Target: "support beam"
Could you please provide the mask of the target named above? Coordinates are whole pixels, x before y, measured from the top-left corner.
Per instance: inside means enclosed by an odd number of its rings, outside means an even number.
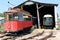
[[[54,6],[54,10],[55,20],[55,27],[58,28],[57,17],[58,19],[57,12],[57,8],[56,7],[58,6]]]
[[[38,8],[38,4],[36,2],[37,12],[38,24],[39,29],[41,29],[40,25],[40,21],[39,10],[41,8],[45,6],[43,5],[39,7]]]
[[[45,6],[43,5],[38,8],[39,9],[43,7]]]
[[[26,1],[30,1],[32,0],[28,0]]]
[[[39,30],[41,28],[40,25],[40,20],[39,15],[38,4],[36,2],[37,12],[38,24]]]

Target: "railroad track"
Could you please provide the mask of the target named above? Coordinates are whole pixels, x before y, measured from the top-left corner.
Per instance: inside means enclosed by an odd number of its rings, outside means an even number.
[[[0,40],[12,40],[14,36],[5,36],[11,34],[9,33],[1,33],[0,36]]]
[[[39,30],[39,29],[32,32],[33,33],[20,37],[16,38],[15,40],[46,40],[53,35],[53,32],[51,31]]]
[[[0,37],[0,40],[52,40],[55,39],[56,40],[57,38],[53,31],[51,30],[38,29],[36,29],[31,33],[26,35],[16,36],[4,36],[7,34],[4,34],[4,35]],[[56,33],[56,32],[55,31],[55,33]],[[54,39],[52,39],[52,38],[53,38]]]

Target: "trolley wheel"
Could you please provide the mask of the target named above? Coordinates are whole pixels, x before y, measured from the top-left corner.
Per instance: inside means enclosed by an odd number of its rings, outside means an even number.
[[[33,27],[32,26],[23,30],[23,33],[26,33],[24,34],[28,33],[28,34],[32,32]]]
[[[28,30],[30,33],[35,29],[37,28],[34,26],[30,27]]]

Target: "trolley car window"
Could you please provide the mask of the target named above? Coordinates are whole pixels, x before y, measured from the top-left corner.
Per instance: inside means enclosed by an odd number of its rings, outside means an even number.
[[[6,13],[4,14],[5,16],[5,21],[9,21],[13,20],[13,17],[11,13]]]
[[[52,25],[52,18],[48,17],[46,18],[44,18],[43,21],[43,25]]]
[[[31,17],[26,15],[23,15],[24,20],[27,21],[31,21]]]
[[[13,17],[10,13],[9,15],[9,21],[12,21],[13,19]]]
[[[17,21],[24,21],[22,20],[27,21],[31,21],[32,18],[30,18],[32,17],[21,13],[6,13],[5,16],[5,21],[14,21],[12,20]]]
[[[13,20],[16,21],[18,20],[18,16],[15,12],[15,14],[13,14]]]
[[[18,14],[18,18],[20,22],[21,21],[23,20],[23,14],[19,13],[21,14]]]

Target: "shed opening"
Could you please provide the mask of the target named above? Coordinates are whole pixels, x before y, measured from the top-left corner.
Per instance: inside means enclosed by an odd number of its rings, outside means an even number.
[[[47,28],[51,29],[49,28],[53,29],[55,26],[55,22],[54,18],[55,20],[54,11],[54,6],[45,6],[39,9],[39,11],[40,22],[40,26],[41,28],[45,28],[47,26],[43,26],[43,16],[46,14],[51,14],[53,17],[53,25]],[[37,15],[37,11],[36,4],[31,4],[33,5],[25,5],[23,6],[23,10],[30,12],[31,14],[35,19],[33,19],[33,22],[35,26],[36,24],[38,29],[38,24]],[[38,6],[40,7],[41,6],[40,3]]]

